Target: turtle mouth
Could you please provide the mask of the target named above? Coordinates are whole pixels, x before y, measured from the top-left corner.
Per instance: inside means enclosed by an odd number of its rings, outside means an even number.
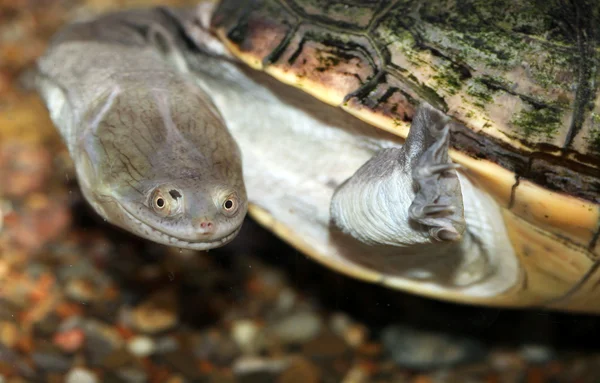
[[[234,239],[241,230],[242,225],[240,225],[230,232],[218,238],[209,241],[201,239],[194,241],[190,241],[182,239],[167,233],[160,229],[144,222],[131,213],[126,207],[119,203],[118,204],[131,222],[134,222],[138,227],[133,232],[149,240],[165,245],[189,249],[196,250],[207,250],[222,246]],[[132,231],[132,226],[124,228],[128,230]]]

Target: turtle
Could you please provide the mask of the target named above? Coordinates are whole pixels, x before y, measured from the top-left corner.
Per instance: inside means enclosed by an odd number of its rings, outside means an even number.
[[[552,309],[596,313],[600,311],[600,99],[597,84],[600,53],[600,3],[582,0],[572,2],[505,0],[495,2],[435,0],[360,1],[284,0],[200,1],[193,9],[163,7],[123,11],[72,24],[59,32],[37,64],[36,85],[71,153],[84,196],[103,218],[142,237],[167,245],[200,249],[222,246],[234,239],[247,214],[296,248],[326,266],[356,278],[432,298],[477,305]]]

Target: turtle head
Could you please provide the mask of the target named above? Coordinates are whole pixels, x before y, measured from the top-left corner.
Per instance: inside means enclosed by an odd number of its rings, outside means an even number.
[[[185,248],[204,250],[224,245],[236,236],[246,215],[247,203],[239,149],[210,99],[199,89],[182,82],[171,82],[150,87],[115,87],[98,100],[85,121],[86,125],[75,149],[77,172],[85,197],[104,219],[140,236],[163,244]]]

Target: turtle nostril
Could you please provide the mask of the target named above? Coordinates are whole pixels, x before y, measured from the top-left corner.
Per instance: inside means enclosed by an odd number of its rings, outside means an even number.
[[[211,222],[207,222],[205,221],[200,223],[200,227],[204,228],[208,228],[212,227],[212,223]]]
[[[198,220],[197,226],[202,233],[205,234],[209,234],[213,232],[214,230],[214,224],[209,220],[203,219],[199,221]]]

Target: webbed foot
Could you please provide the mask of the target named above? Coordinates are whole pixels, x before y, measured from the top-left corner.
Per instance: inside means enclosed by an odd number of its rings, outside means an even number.
[[[458,241],[465,229],[465,223],[461,187],[456,170],[460,165],[452,163],[448,155],[449,141],[449,118],[429,105],[424,104],[419,107],[413,120],[409,134],[402,148],[386,149],[379,152],[350,178],[336,190],[331,203],[331,213],[333,222],[345,232],[365,243],[404,246],[429,243],[434,241]]]
[[[409,209],[410,218],[427,227],[432,238],[443,241],[454,241],[459,239],[464,228],[462,196],[460,185],[455,170],[459,168],[458,164],[452,163],[448,156],[449,140],[449,131],[448,118],[430,106],[426,104],[419,108],[413,121],[406,145],[414,145],[415,137],[421,140],[420,150],[413,151],[414,155],[420,153],[412,162],[412,175],[416,193],[413,201]]]

